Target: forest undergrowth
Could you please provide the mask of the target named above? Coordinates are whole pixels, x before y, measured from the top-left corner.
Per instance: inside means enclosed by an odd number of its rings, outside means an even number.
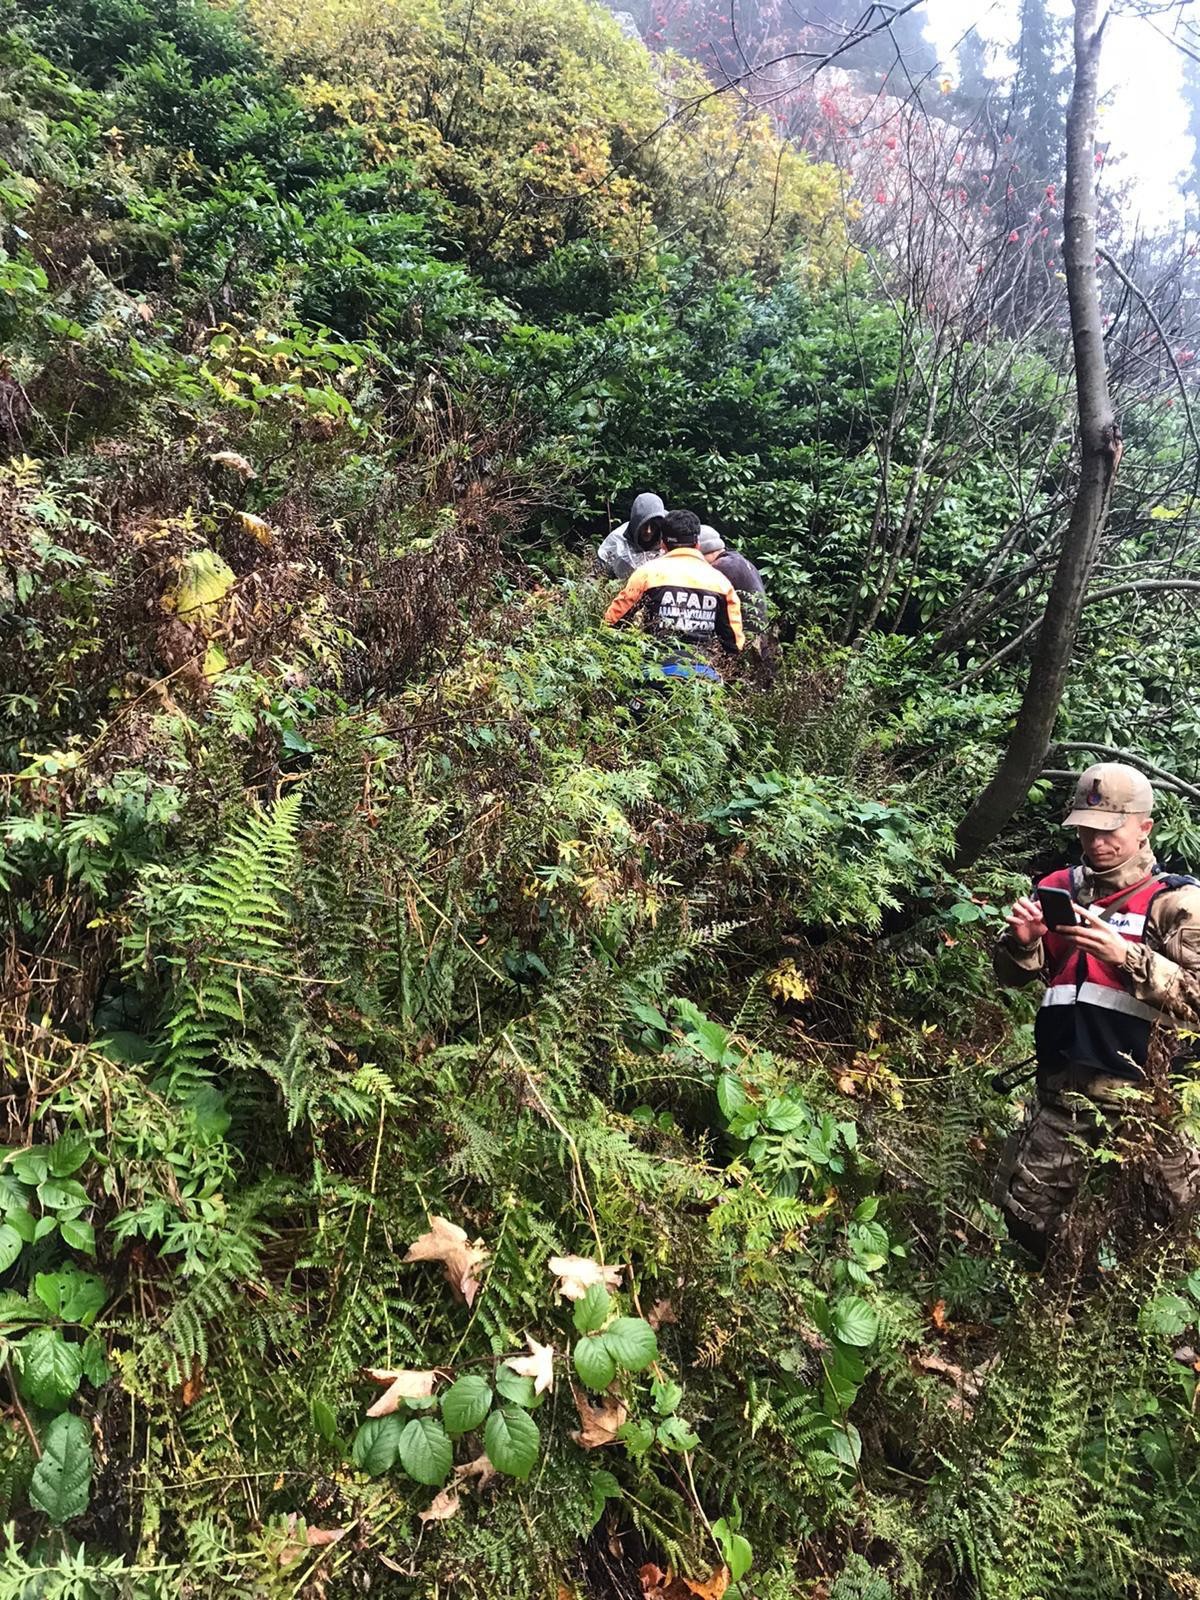
[[[903,342],[846,245],[833,170],[786,151],[758,124],[732,200],[719,179],[736,130],[716,105],[660,164],[597,196],[594,175],[646,132],[649,58],[585,2],[524,8],[510,61],[511,9],[480,6],[487,48],[450,71],[455,8],[396,6],[373,32],[354,8],[310,8],[302,37],[277,7],[37,2],[0,44],[0,619],[3,1140],[0,1239],[0,1600],[227,1595],[869,1600],[1200,1595],[1196,1371],[1173,1356],[1200,1318],[1200,1263],[1189,1237],[1095,1238],[1070,1268],[1039,1276],[1008,1242],[989,1185],[1019,1106],[990,1080],[1030,1051],[1029,1001],[996,993],[987,958],[1001,908],[1052,842],[1041,810],[966,882],[949,868],[955,822],[989,768],[1014,695],[1000,672],[964,688],[898,624],[847,644],[839,627],[874,533],[855,506],[867,428]],[[776,676],[742,663],[724,686],[653,687],[654,644],[598,625],[610,592],[583,553],[610,490],[647,474],[703,506],[764,500],[763,569],[779,571],[785,645]],[[982,458],[930,517],[929,560],[904,602],[935,609],[1002,479]],[[517,219],[499,127],[546,134],[522,178],[541,198]],[[772,166],[787,176],[788,234],[763,250],[761,206]],[[1045,400],[1048,368],[1029,356],[1005,391],[1016,408]],[[1181,801],[1167,799],[1163,837],[1179,852],[1195,838]],[[654,427],[685,392],[703,424]],[[726,453],[709,447],[722,418],[748,435]],[[1012,620],[981,622],[979,657]]]

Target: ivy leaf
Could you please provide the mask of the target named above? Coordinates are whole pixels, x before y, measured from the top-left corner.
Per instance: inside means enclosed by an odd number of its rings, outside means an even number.
[[[89,1503],[92,1465],[89,1430],[82,1418],[65,1412],[54,1418],[43,1436],[43,1453],[33,1472],[29,1493],[31,1503],[46,1515],[56,1527],[85,1512]]]
[[[860,1297],[851,1295],[839,1300],[832,1309],[832,1325],[835,1336],[846,1344],[858,1347],[865,1347],[873,1344],[878,1332],[878,1317],[874,1310]]]
[[[658,1353],[657,1339],[654,1331],[643,1318],[618,1318],[603,1335],[608,1352],[619,1367],[631,1372],[640,1372],[657,1359]]]
[[[372,1477],[377,1477],[390,1470],[397,1460],[400,1434],[402,1430],[401,1419],[394,1414],[380,1418],[368,1420],[358,1428],[351,1445],[351,1457],[355,1465]]]
[[[607,1319],[611,1311],[613,1301],[602,1283],[593,1283],[581,1299],[576,1302],[573,1318],[574,1325],[578,1333],[585,1334],[597,1331]]]
[[[491,1407],[493,1396],[492,1388],[482,1376],[466,1375],[459,1378],[442,1396],[441,1414],[445,1428],[452,1435],[462,1435],[480,1426]]]
[[[580,1378],[588,1388],[598,1392],[606,1389],[616,1375],[616,1362],[608,1349],[604,1338],[587,1335],[576,1343],[573,1354],[574,1366]]]
[[[484,1447],[488,1458],[498,1471],[523,1481],[527,1478],[537,1458],[540,1445],[540,1436],[536,1424],[523,1410],[505,1406],[494,1411],[489,1418],[484,1433]]]
[[[20,1255],[24,1241],[21,1234],[9,1221],[0,1225],[0,1271],[5,1271],[14,1264]]]
[[[411,1419],[404,1427],[399,1437],[398,1452],[401,1465],[407,1474],[417,1482],[440,1488],[449,1475],[452,1464],[452,1445],[442,1424],[432,1417],[422,1416]]]
[[[37,1405],[53,1411],[62,1410],[78,1388],[83,1374],[82,1356],[79,1346],[66,1341],[58,1331],[50,1328],[36,1328],[12,1347],[19,1352],[21,1364],[20,1386],[25,1395]]]

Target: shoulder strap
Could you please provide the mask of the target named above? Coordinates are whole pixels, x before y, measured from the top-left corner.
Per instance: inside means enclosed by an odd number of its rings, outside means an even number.
[[[1176,874],[1160,873],[1160,892],[1174,890],[1184,887],[1200,885],[1200,880],[1188,874]]]

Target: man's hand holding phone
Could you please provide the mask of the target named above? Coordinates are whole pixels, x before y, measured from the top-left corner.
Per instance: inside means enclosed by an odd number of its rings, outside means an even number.
[[[1040,905],[1031,897],[1021,897],[1015,903],[1007,918],[1009,931],[1014,942],[1026,948],[1031,948],[1047,933],[1047,927]]]
[[[1081,921],[1079,925],[1059,930],[1063,936],[1076,947],[1118,969],[1125,967],[1130,946],[1128,942],[1096,913],[1089,908],[1076,905],[1075,909]]]

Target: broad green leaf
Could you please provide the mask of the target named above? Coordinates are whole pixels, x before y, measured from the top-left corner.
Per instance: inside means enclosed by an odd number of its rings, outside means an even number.
[[[874,1310],[860,1297],[851,1295],[840,1300],[832,1307],[832,1325],[835,1336],[846,1344],[858,1347],[866,1347],[873,1343],[878,1333],[878,1317]]]
[[[1142,1309],[1139,1319],[1143,1331],[1168,1336],[1175,1336],[1196,1321],[1197,1315],[1195,1306],[1178,1294],[1167,1292],[1154,1297]]]
[[[540,1398],[536,1394],[533,1379],[516,1373],[506,1364],[501,1364],[495,1371],[495,1388],[501,1396],[526,1409],[533,1409],[539,1404]]]
[[[331,1406],[324,1400],[314,1397],[310,1403],[310,1412],[314,1426],[321,1438],[328,1442],[334,1440],[337,1431],[336,1416]]]
[[[712,1532],[719,1545],[726,1565],[730,1570],[730,1581],[736,1584],[752,1565],[752,1550],[748,1540],[735,1529],[738,1520],[735,1516],[733,1527],[725,1517],[713,1523]]]
[[[726,1564],[729,1568],[731,1581],[736,1584],[749,1570],[753,1561],[752,1547],[744,1535],[734,1532],[721,1544]]]
[[[8,1221],[0,1225],[0,1271],[5,1271],[15,1263],[22,1251],[24,1241],[20,1232]]]
[[[68,1177],[79,1169],[86,1161],[91,1153],[90,1140],[81,1132],[70,1132],[61,1136],[51,1148],[49,1154],[49,1170],[54,1176],[62,1178]]]
[[[93,1322],[107,1299],[107,1287],[101,1278],[72,1267],[66,1267],[57,1272],[36,1274],[33,1283],[33,1292],[46,1307],[51,1316],[61,1317],[66,1322],[87,1325]]]
[[[607,1319],[612,1309],[611,1298],[603,1284],[590,1285],[582,1298],[576,1302],[573,1314],[574,1325],[578,1333],[583,1334],[591,1333],[599,1329]]]
[[[38,1186],[38,1198],[47,1210],[59,1210],[89,1205],[91,1201],[86,1189],[75,1179],[67,1178],[48,1177]]]
[[[31,1504],[46,1515],[56,1527],[85,1512],[89,1503],[92,1462],[89,1429],[81,1417],[65,1413],[53,1418],[42,1439],[42,1456],[34,1468],[29,1493]]]
[[[452,1444],[440,1421],[428,1416],[411,1418],[399,1436],[398,1450],[400,1462],[405,1472],[417,1482],[434,1487],[441,1486],[449,1475],[452,1464]]]
[[[398,1458],[399,1439],[402,1429],[401,1419],[395,1414],[365,1421],[357,1431],[351,1444],[351,1456],[355,1465],[372,1477],[377,1477],[390,1470]]]
[[[17,1153],[12,1159],[10,1165],[17,1178],[23,1183],[37,1186],[45,1179],[49,1170],[48,1153],[44,1147],[35,1146]]]
[[[465,1375],[457,1380],[442,1396],[441,1413],[444,1426],[451,1435],[460,1435],[479,1427],[491,1408],[493,1391],[485,1379],[476,1375]]]
[[[612,1323],[603,1336],[608,1351],[619,1367],[632,1372],[642,1371],[657,1359],[658,1349],[655,1332],[643,1318],[622,1317]]]
[[[682,1418],[672,1415],[659,1424],[656,1431],[658,1440],[665,1448],[683,1453],[694,1449],[699,1442],[699,1436],[693,1432]]]
[[[660,1032],[666,1034],[670,1032],[670,1024],[660,1010],[652,1005],[635,1002],[631,1008],[633,1012],[642,1022]]]
[[[639,1421],[625,1422],[617,1431],[615,1438],[624,1444],[629,1454],[634,1457],[644,1455],[650,1448],[654,1440],[655,1430],[649,1422]]]
[[[537,1458],[540,1445],[540,1437],[536,1424],[524,1411],[513,1407],[502,1407],[492,1412],[488,1419],[484,1435],[484,1448],[488,1458],[497,1471],[524,1481],[528,1476]]]
[[[606,1338],[588,1335],[579,1340],[574,1347],[573,1358],[575,1369],[583,1383],[591,1390],[603,1391],[616,1375],[617,1368],[615,1360],[607,1347]]]
[[[591,1482],[592,1506],[592,1527],[598,1522],[608,1500],[623,1498],[623,1490],[613,1474],[602,1469],[593,1474]]]
[[[31,1189],[29,1185],[21,1182],[15,1174],[5,1169],[0,1169],[0,1206],[6,1209],[16,1207],[27,1209]]]
[[[655,1411],[661,1416],[671,1415],[677,1410],[683,1398],[683,1388],[673,1380],[653,1383],[652,1390]]]
[[[16,1231],[24,1243],[32,1243],[35,1237],[36,1221],[31,1212],[21,1206],[14,1206],[6,1213],[5,1220],[6,1224]]]
[[[94,1228],[90,1223],[80,1218],[64,1219],[60,1224],[61,1236],[70,1247],[95,1258]]]
[[[727,1121],[731,1121],[739,1110],[747,1103],[747,1096],[744,1087],[737,1077],[729,1073],[724,1073],[718,1078],[717,1089],[717,1100],[720,1109]]]
[[[871,1222],[876,1215],[879,1204],[879,1197],[875,1195],[869,1195],[860,1202],[853,1213],[853,1221],[861,1223]]]
[[[828,1448],[836,1459],[844,1465],[853,1468],[857,1466],[861,1456],[862,1442],[857,1428],[853,1424],[847,1423],[843,1426],[838,1426],[831,1428],[828,1435]]]
[[[23,1393],[37,1405],[49,1410],[62,1410],[77,1390],[82,1377],[83,1367],[80,1347],[65,1340],[58,1331],[48,1328],[35,1328],[13,1346],[20,1359],[20,1387]]]
[[[93,1386],[98,1387],[107,1382],[111,1374],[104,1343],[99,1335],[93,1334],[85,1340],[82,1351],[83,1374]]]

